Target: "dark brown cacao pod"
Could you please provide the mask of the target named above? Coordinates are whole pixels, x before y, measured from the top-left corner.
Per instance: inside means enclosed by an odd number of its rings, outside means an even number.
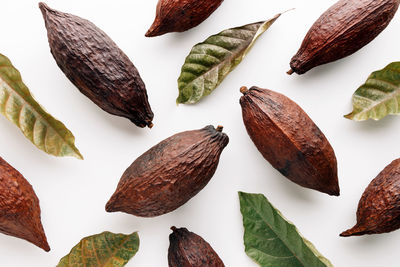
[[[157,3],[156,17],[152,25],[146,34],[147,37],[152,37],[162,35],[171,32],[183,32],[197,26],[211,15],[221,4],[224,0],[204,0],[200,1],[196,0],[159,0],[158,5]]]
[[[169,235],[170,244],[168,252],[168,259],[169,267],[224,267],[224,264],[217,254],[213,249],[208,242],[207,242],[201,237],[194,233],[189,231],[185,228],[180,228],[172,227],[173,233]]]
[[[339,189],[337,173],[337,161],[333,150],[330,144],[324,135],[304,111],[294,102],[285,96],[270,90],[253,87],[249,90],[243,86],[240,91],[244,94],[240,100],[244,124],[250,137],[258,149],[267,161],[281,173],[292,181],[304,187],[314,189],[332,195],[339,195]]]
[[[352,236],[359,236],[367,234],[374,234],[387,233],[396,230],[400,228],[400,159],[397,159],[387,166],[369,185],[364,192],[358,205],[357,216],[357,224],[352,228],[342,233],[341,236],[345,237]]]
[[[50,251],[41,221],[41,212],[38,199],[31,185],[18,171],[8,164],[5,160],[0,157],[0,232],[4,234],[12,236],[26,240],[32,243],[46,251]]]
[[[295,72],[298,74],[302,74],[317,66],[338,60],[354,53],[375,39],[388,25],[394,16],[400,3],[400,0],[340,0],[326,11],[313,25],[307,34],[298,52],[292,59],[290,64],[291,70],[287,73],[291,74]]]
[[[227,135],[222,132],[222,127],[220,126],[216,129],[212,126],[208,126],[203,129],[179,133],[168,138],[153,147],[135,160],[123,175],[114,194],[106,205],[106,211],[111,212],[120,211],[143,217],[152,217],[161,215],[172,211],[183,205],[205,187],[216,171],[221,153],[228,143],[229,139]]]
[[[75,86],[85,95],[101,108],[111,114],[127,118],[139,127],[152,126],[153,113],[149,104],[146,88],[137,70],[133,64],[120,48],[113,42],[109,36],[89,21],[73,15],[64,13],[51,9],[45,3],[40,3],[39,6],[43,14],[48,34],[48,38],[51,50],[56,62],[60,68]]]

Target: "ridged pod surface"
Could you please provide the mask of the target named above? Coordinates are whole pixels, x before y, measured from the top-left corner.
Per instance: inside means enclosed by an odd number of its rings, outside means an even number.
[[[156,17],[151,27],[145,35],[148,37],[152,37],[162,35],[171,32],[182,32],[197,26],[209,17],[221,4],[224,0],[204,0],[200,1],[196,0],[159,0],[156,9]]]
[[[217,254],[208,242],[207,242],[201,237],[194,233],[189,231],[185,228],[180,228],[172,227],[173,233],[169,235],[170,244],[168,252],[168,259],[169,267],[224,267],[225,265]]]
[[[298,74],[302,74],[317,66],[338,60],[354,53],[375,39],[388,25],[394,16],[400,4],[400,0],[340,0],[326,11],[312,26],[304,39],[302,44],[298,52],[292,59],[290,64],[291,70],[287,73],[291,74],[294,72]]]
[[[221,153],[228,143],[229,139],[227,135],[222,132],[222,127],[220,126],[216,129],[212,126],[208,126],[203,129],[183,132],[174,135],[157,144],[134,161],[130,167],[126,170],[121,179],[115,192],[107,204],[105,209],[109,212],[113,212],[120,211],[134,215],[144,217],[155,217],[172,211],[180,207],[193,197],[206,186],[216,171]]]
[[[60,68],[75,86],[85,95],[102,109],[111,114],[127,118],[139,127],[152,126],[153,113],[149,104],[146,88],[136,68],[126,55],[111,39],[108,35],[89,21],[74,15],[60,12],[50,8],[45,3],[40,3],[39,6],[43,14],[48,34],[48,38],[51,50],[56,62]]]
[[[41,212],[38,199],[30,183],[15,169],[2,158],[0,156],[0,232],[4,234],[12,236],[26,240],[32,243],[46,251],[50,251],[41,221]]]
[[[304,187],[317,190],[332,195],[338,196],[340,192],[338,183],[337,170],[337,161],[332,147],[324,135],[304,111],[294,102],[285,96],[270,90],[253,87],[249,90],[243,86],[240,91],[244,94],[240,100],[244,124],[250,137],[262,155],[275,168],[281,173],[292,181]]]
[[[364,192],[358,204],[357,217],[357,224],[352,228],[342,233],[341,236],[345,237],[352,236],[359,236],[367,234],[378,234],[391,232],[400,228],[400,159],[397,159],[387,166],[368,186]]]

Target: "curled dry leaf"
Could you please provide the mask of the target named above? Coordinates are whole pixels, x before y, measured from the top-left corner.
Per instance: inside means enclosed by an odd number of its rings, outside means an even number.
[[[244,235],[244,241],[246,254],[261,266],[266,267],[333,267],[329,260],[322,256],[313,245],[312,243],[302,236],[294,225],[285,219],[281,213],[261,194],[252,194],[239,192],[240,204],[240,209],[243,217]]]
[[[31,142],[37,147],[47,153],[56,156],[72,156],[82,160],[83,158],[79,151],[74,145],[75,139],[72,133],[67,129],[63,123],[57,120],[45,111],[38,102],[34,99],[29,90],[23,82],[20,73],[12,64],[6,56],[0,54],[0,112],[9,120],[14,123]]]
[[[85,95],[102,109],[111,114],[127,118],[140,127],[152,127],[153,114],[149,103],[146,88],[137,70],[133,64],[125,54],[111,39],[108,35],[89,21],[79,17],[69,14],[60,12],[50,8],[45,3],[40,3],[39,6],[42,12],[47,30],[51,51],[59,67],[76,87]]]
[[[38,199],[30,183],[15,169],[2,158],[0,156],[0,232],[4,234],[12,236],[26,240],[32,243],[46,251],[50,251],[41,221],[41,212]]]
[[[346,118],[357,121],[362,121],[370,119],[379,120],[390,114],[399,114],[400,110],[399,104],[400,102],[400,62],[395,62],[390,64],[383,69],[372,73],[364,84],[354,93],[352,101],[353,103],[353,111],[349,114],[345,116]]]
[[[354,53],[375,39],[388,25],[394,16],[400,3],[400,0],[340,0],[326,11],[313,25],[307,34],[298,52],[292,59],[290,64],[291,70],[287,73],[291,74],[295,72],[298,74],[302,74],[317,66],[338,60]]]
[[[339,196],[339,189],[337,173],[337,163],[334,151],[330,144],[324,135],[304,111],[294,102],[285,96],[270,90],[253,87],[249,90],[242,86],[241,91],[243,95],[240,100],[244,124],[250,137],[260,152],[271,165],[292,181],[304,187],[314,189],[332,195]]]
[[[221,259],[208,242],[206,242],[203,238],[196,234],[187,230],[186,228],[180,228],[172,227],[173,233],[169,235],[170,245],[168,251],[168,259],[169,267],[223,267],[225,266]]]
[[[357,216],[357,224],[352,228],[342,233],[341,236],[345,237],[352,236],[359,236],[367,234],[378,234],[391,232],[400,228],[400,159],[397,159],[387,166],[367,187],[362,196],[358,205]]]
[[[147,37],[152,37],[162,35],[171,32],[182,32],[197,26],[209,17],[221,4],[224,0],[204,0],[200,1],[196,0],[159,0],[158,5],[157,3],[156,17],[152,25],[146,34]]]
[[[117,234],[106,232],[103,233],[87,237],[83,239],[74,247],[72,249],[69,254],[62,258],[57,266],[58,267],[120,267],[125,266],[128,262],[137,252],[139,248],[139,238],[137,233],[129,234],[131,235]]]
[[[224,79],[243,59],[247,54],[255,43],[259,36],[265,32],[278,18],[282,14],[279,14],[270,20],[246,25],[244,26],[225,30],[217,34],[210,37],[203,42],[198,44],[193,47],[190,53],[187,57],[181,71],[181,74],[178,80],[179,95],[177,99],[177,104],[193,104],[198,102],[205,96],[209,95]]]
[[[203,129],[183,132],[176,134],[166,139],[150,149],[134,161],[130,167],[125,171],[121,179],[115,192],[107,204],[105,209],[109,212],[121,211],[138,216],[147,217],[152,217],[161,215],[172,211],[180,207],[193,197],[206,186],[216,171],[221,153],[228,143],[229,139],[220,126],[216,129],[212,126],[208,126]]]

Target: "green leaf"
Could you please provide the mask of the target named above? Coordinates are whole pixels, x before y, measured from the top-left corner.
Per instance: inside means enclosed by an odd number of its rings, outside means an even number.
[[[243,218],[243,222],[245,231],[244,235],[245,253],[262,267],[316,267],[334,267],[331,263],[319,253],[311,243],[300,234],[295,226],[284,218],[279,211],[270,204],[264,195],[260,194],[251,194],[239,192],[240,203],[240,207]]]
[[[370,119],[379,120],[390,114],[400,114],[400,62],[395,62],[390,64],[383,69],[372,73],[367,80],[365,84],[360,87],[354,94],[352,99],[353,105],[353,112],[345,116],[346,118],[357,121],[362,121]]]
[[[6,56],[0,54],[0,112],[9,120],[19,127],[22,132],[35,146],[49,154],[57,156],[73,156],[79,159],[84,159],[74,144],[75,139],[72,133],[67,129],[63,123],[57,120],[45,111],[36,101],[31,94],[29,90],[23,82],[20,73],[12,64]]]
[[[108,232],[104,232],[100,234],[87,237],[83,239],[74,247],[68,255],[62,258],[57,267],[120,267],[125,266],[128,261],[136,254],[139,248],[139,238],[137,232],[130,235],[119,234],[115,234]]]
[[[250,50],[259,36],[265,32],[276,20],[282,14],[278,14],[271,20],[250,24],[240,27],[225,30],[217,34],[210,37],[203,42],[194,46],[186,59],[181,71],[181,74],[178,80],[179,95],[177,99],[177,103],[188,104],[193,104],[198,102],[201,98],[210,94],[223,80],[243,59]]]

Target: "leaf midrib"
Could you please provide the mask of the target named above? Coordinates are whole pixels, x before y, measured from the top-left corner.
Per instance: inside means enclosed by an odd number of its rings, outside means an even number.
[[[380,105],[389,101],[392,99],[398,97],[396,96],[400,96],[400,87],[396,85],[393,85],[398,88],[397,89],[390,93],[385,93],[386,95],[386,97],[382,99],[384,100],[378,101],[374,100],[364,96],[358,94],[355,96],[366,99],[374,103],[371,107],[365,109],[361,112],[358,114],[368,113],[366,112],[371,111],[375,109]],[[375,78],[372,79],[375,80],[383,82],[388,83],[387,81]],[[376,87],[371,88],[374,89],[376,89]]]
[[[20,97],[25,103],[22,105],[27,105],[31,107],[31,110],[37,114],[37,116],[41,118],[41,121],[45,122],[46,126],[54,130],[54,131],[66,145],[72,149],[79,158],[83,157],[77,152],[75,147],[71,146],[63,136],[58,132],[57,128],[54,127],[49,123],[47,121],[27,100],[24,96],[17,91],[0,75],[0,79],[7,85],[10,90],[11,91]],[[0,67],[14,68],[13,67],[5,65],[4,65]],[[29,95],[35,102],[37,101],[33,98],[31,94]],[[46,128],[46,137],[47,135],[48,130]],[[19,124],[18,126],[21,130],[22,132],[22,130]],[[20,81],[15,81],[23,83],[22,80]],[[32,142],[36,145],[33,139]],[[18,118],[19,120],[20,116],[19,114]],[[3,112],[6,114],[6,111]],[[43,141],[46,142],[46,140]],[[22,107],[21,110],[22,112]]]
[[[282,242],[286,247],[293,255],[299,262],[301,264],[305,267],[307,266],[303,264],[303,263],[293,251],[288,245],[280,236],[277,232],[275,232],[271,225],[270,225],[268,221],[264,220],[264,218],[260,212],[252,205],[253,206],[255,211],[259,216],[263,222],[267,225]],[[268,204],[272,211],[273,212],[275,211],[272,205],[270,204]],[[285,225],[289,224],[285,219]],[[302,241],[301,239],[302,243],[304,243],[303,239]],[[306,247],[308,248],[307,244]]]
[[[231,54],[219,63],[216,65],[211,67],[209,70],[202,74],[197,77],[190,82],[185,85],[182,89],[186,88],[202,77],[203,77],[209,73],[216,68],[220,69],[220,66],[233,61],[233,59],[239,58],[254,41],[256,39],[255,37],[258,31],[264,24],[268,22],[269,21],[265,21],[260,26],[254,34],[253,37],[250,42],[246,42],[245,39],[239,39],[245,42],[243,44],[239,46],[239,48],[232,51],[223,47],[222,48],[223,48],[231,53]],[[220,35],[218,34],[213,36],[227,37],[232,38],[232,37]],[[195,46],[207,44],[205,41]],[[222,47],[218,45],[216,45],[216,46],[220,48]],[[192,97],[186,102],[191,102],[190,100]],[[212,36],[208,38],[206,39],[208,39],[212,37]],[[220,82],[218,78],[218,83]],[[192,54],[191,52],[189,55]],[[232,71],[233,69],[229,70]],[[203,92],[204,94],[204,89]]]

